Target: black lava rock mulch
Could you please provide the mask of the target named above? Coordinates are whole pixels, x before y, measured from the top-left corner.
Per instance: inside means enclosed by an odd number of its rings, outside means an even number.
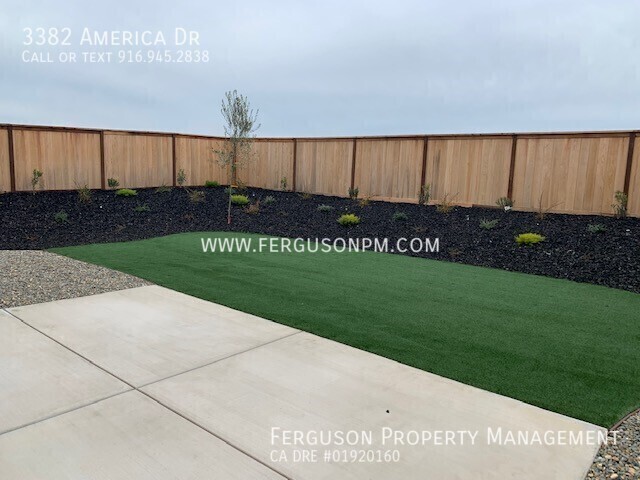
[[[139,189],[137,197],[124,198],[115,196],[114,191],[94,191],[91,204],[80,203],[76,191],[59,192],[11,193],[0,195],[0,249],[36,249],[101,242],[127,241],[184,232],[213,230],[261,233],[278,236],[311,238],[388,237],[391,246],[400,237],[439,238],[440,253],[415,253],[411,255],[574,280],[640,292],[640,219],[549,214],[542,220],[527,212],[505,212],[497,209],[457,207],[448,214],[438,213],[434,206],[372,202],[364,207],[349,199],[315,195],[308,199],[297,193],[249,189],[247,193],[252,200],[262,199],[259,214],[248,214],[244,207],[233,207],[233,223],[228,227],[226,220],[226,197],[223,188],[197,189],[205,193],[204,203],[192,203],[186,189],[175,188],[162,194],[153,189]],[[517,246],[513,236],[525,232],[537,232],[547,237],[543,243],[529,247]],[[361,217],[361,224],[350,228],[341,227],[336,220],[343,213],[353,213]],[[482,219],[500,220],[494,229],[486,230],[478,226]],[[602,224],[607,231],[591,234],[589,224]],[[405,220],[392,220],[394,212],[403,212],[409,217]],[[68,215],[67,221],[56,221],[55,216],[62,210]],[[316,208],[322,204],[333,206],[333,211],[321,212]],[[275,203],[265,205],[264,198],[269,195],[275,198]],[[139,206],[147,206],[149,211],[135,211]]]

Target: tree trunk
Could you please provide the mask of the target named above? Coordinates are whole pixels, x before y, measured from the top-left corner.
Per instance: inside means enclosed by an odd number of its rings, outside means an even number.
[[[231,182],[232,186],[237,184],[237,157],[236,159],[237,153],[237,146],[235,142],[234,141],[233,148],[233,155],[231,163]]]

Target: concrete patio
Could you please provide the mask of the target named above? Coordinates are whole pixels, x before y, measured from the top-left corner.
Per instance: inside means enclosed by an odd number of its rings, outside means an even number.
[[[599,445],[520,445],[487,441],[487,432],[560,432],[589,435],[601,433],[604,429],[400,364],[396,362],[260,318],[156,286],[147,286],[92,296],[0,310],[0,479],[208,479],[212,478],[371,479],[506,479],[583,479]],[[336,441],[338,432],[359,432],[359,440],[350,446]],[[365,452],[398,452],[398,460],[369,460]],[[430,439],[410,446],[410,432],[428,432]],[[435,436],[444,431],[458,432],[452,441],[436,443]],[[314,444],[312,432],[332,438],[328,445]],[[370,431],[373,443],[363,440]]]

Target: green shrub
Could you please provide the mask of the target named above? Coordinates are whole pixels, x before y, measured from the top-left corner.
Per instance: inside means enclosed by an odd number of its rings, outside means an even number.
[[[510,198],[506,197],[500,197],[496,202],[496,204],[505,210],[509,210],[513,207],[514,203]]]
[[[54,215],[54,220],[58,223],[67,223],[68,221],[68,215],[65,210],[61,210]]]
[[[220,186],[219,182],[215,181],[206,181],[205,183],[205,187],[211,188],[215,188]]]
[[[392,215],[392,219],[395,221],[406,221],[408,220],[408,216],[406,213],[398,211],[397,211]]]
[[[358,203],[360,207],[364,207],[368,206],[371,200],[371,198],[370,196],[366,196],[361,198],[358,200]]]
[[[427,205],[430,199],[430,194],[431,184],[426,184],[421,187],[421,189],[419,194],[418,203],[420,205]]]
[[[138,204],[135,208],[134,210],[139,213],[141,213],[150,212],[150,208],[145,204]]]
[[[515,237],[515,241],[520,245],[531,245],[539,243],[545,240],[547,238],[539,234],[530,232],[526,233],[522,233]]]
[[[192,203],[201,203],[205,201],[205,193],[201,191],[197,190],[188,190],[188,192],[189,198]]]
[[[357,198],[359,194],[359,188],[355,187],[356,188],[349,188],[348,190],[348,194],[349,198],[353,200],[357,199]]]
[[[35,169],[34,169],[32,173],[31,183],[32,187],[32,191],[35,193],[36,186],[37,187],[40,183],[41,179],[43,175],[43,172],[39,170]]]
[[[249,200],[247,196],[243,195],[231,195],[231,203],[235,205],[245,205],[249,204]]]
[[[176,183],[177,185],[182,187],[185,184],[186,180],[186,174],[184,170],[185,169],[180,169],[177,174],[176,179]]]
[[[263,202],[265,205],[269,205],[275,203],[276,201],[275,197],[271,196],[266,196],[263,201]]]
[[[445,193],[441,201],[437,204],[436,209],[438,213],[448,214],[452,211],[454,207],[453,202],[453,198],[456,196],[450,197],[448,193]]]
[[[606,232],[606,229],[605,225],[599,223],[597,224],[588,224],[587,229],[590,233],[602,233]]]
[[[496,219],[491,220],[485,219],[481,219],[480,223],[479,224],[480,228],[487,230],[490,230],[496,227],[500,220]]]
[[[344,214],[337,220],[341,225],[345,226],[349,226],[356,225],[360,223],[360,218],[354,214]]]
[[[317,207],[317,211],[324,212],[328,212],[334,210],[334,207],[329,205],[323,204],[322,204]]]
[[[113,178],[109,178],[107,181],[108,187],[111,188],[116,188],[119,186],[119,182],[117,179]]]
[[[615,191],[615,203],[611,205],[614,211],[615,218],[625,218],[627,215],[628,199],[628,195],[621,191]]]
[[[224,189],[224,193],[228,195],[232,195],[236,193],[236,191],[233,187],[229,186]]]
[[[171,191],[172,189],[173,188],[166,185],[162,185],[162,186],[156,188],[155,193],[166,193]]]
[[[301,195],[301,198],[304,200],[309,200],[313,198],[312,194],[307,192],[303,192]]]
[[[237,183],[236,187],[238,192],[246,192],[248,188],[247,184],[243,181],[239,179],[238,179],[236,183]]]
[[[77,188],[78,201],[84,204],[88,204],[92,202],[93,196],[92,192],[88,187],[86,184],[84,186]]]
[[[125,189],[120,189],[115,192],[116,196],[126,197],[130,197],[137,196],[137,194],[138,194],[136,190],[124,188]]]

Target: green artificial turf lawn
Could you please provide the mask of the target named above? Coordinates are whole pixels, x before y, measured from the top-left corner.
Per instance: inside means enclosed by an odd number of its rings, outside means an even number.
[[[190,233],[132,242],[83,246],[52,249],[57,253],[129,273],[176,290],[266,318],[396,360],[406,364],[579,419],[608,427],[640,404],[640,295],[598,286],[479,267],[379,253],[202,253],[201,237],[259,236],[242,234]]]

